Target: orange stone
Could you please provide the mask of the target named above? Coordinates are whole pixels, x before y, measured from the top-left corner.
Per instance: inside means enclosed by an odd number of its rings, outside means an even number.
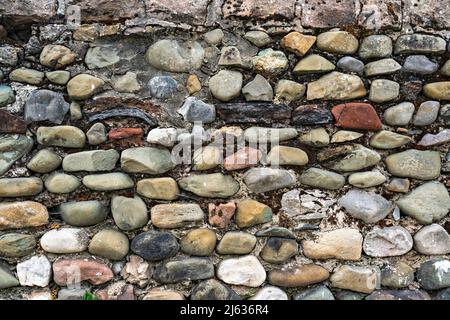
[[[299,56],[305,55],[308,50],[313,46],[316,41],[316,36],[304,35],[298,32],[291,32],[281,39],[281,44],[282,48],[294,53]]]
[[[239,150],[235,153],[229,156],[224,159],[224,164],[223,166],[225,170],[229,171],[242,169],[250,167],[257,165],[261,158],[262,154],[259,150],[252,148],[248,147],[244,147]]]
[[[332,113],[336,120],[336,126],[349,129],[355,129],[373,131],[377,131],[382,128],[382,124],[373,106],[367,103],[344,103],[336,106],[332,108]]]
[[[108,138],[111,140],[116,140],[134,138],[141,138],[143,135],[143,129],[141,128],[115,128],[110,130],[108,134]]]

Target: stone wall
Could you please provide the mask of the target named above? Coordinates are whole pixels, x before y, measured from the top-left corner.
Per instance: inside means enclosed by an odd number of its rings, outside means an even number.
[[[0,299],[450,299],[450,197],[448,192],[450,165],[450,87],[449,2],[445,0],[331,0],[113,0],[0,0]]]

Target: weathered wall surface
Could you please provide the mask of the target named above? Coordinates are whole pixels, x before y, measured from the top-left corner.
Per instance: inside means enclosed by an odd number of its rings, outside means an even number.
[[[449,194],[450,98],[450,1],[442,0],[325,1],[321,0],[113,0],[0,0],[0,299],[161,299],[450,299],[450,198]],[[181,152],[190,162],[178,162]]]

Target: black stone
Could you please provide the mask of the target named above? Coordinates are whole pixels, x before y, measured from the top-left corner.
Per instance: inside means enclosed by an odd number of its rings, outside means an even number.
[[[175,283],[188,280],[200,280],[214,277],[214,264],[207,258],[178,258],[176,259],[160,263],[155,269],[153,277],[157,282],[165,284],[166,283]]]
[[[333,123],[333,117],[331,113],[327,108],[321,107],[317,105],[311,104],[313,105],[306,105],[298,106],[292,113],[292,125],[319,125]]]
[[[417,278],[422,288],[429,290],[435,290],[445,288],[450,286],[450,261],[446,259],[433,259],[422,263],[417,271]]]
[[[255,236],[260,237],[274,237],[287,238],[294,239],[296,238],[294,233],[288,229],[281,227],[269,227],[269,228],[262,230],[258,231],[255,235]]]
[[[203,281],[196,285],[193,289],[191,295],[191,300],[241,300],[241,297],[235,292],[231,289],[220,282],[214,279],[208,279],[210,280]]]
[[[275,122],[289,123],[291,118],[292,108],[286,105],[280,104],[279,105],[270,103],[230,103],[226,104],[220,104],[216,106],[216,111],[219,117],[227,123],[264,123],[271,124]]]
[[[434,298],[434,300],[450,300],[450,288],[446,288],[438,292]]]
[[[140,234],[135,237],[132,241],[131,246],[132,251],[146,260],[151,261],[157,261],[165,259],[176,255],[179,250],[179,245],[175,236],[168,232],[154,231],[149,231]]]
[[[138,109],[130,108],[117,108],[115,109],[107,110],[95,113],[88,114],[88,119],[90,123],[103,120],[114,117],[133,117],[138,118],[145,121],[151,126],[155,126],[158,124],[154,120],[149,117],[142,111]]]

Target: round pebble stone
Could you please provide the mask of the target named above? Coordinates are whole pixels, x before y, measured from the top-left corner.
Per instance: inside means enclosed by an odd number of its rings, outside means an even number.
[[[89,241],[89,237],[86,231],[82,229],[72,228],[62,228],[48,231],[41,237],[40,242],[41,247],[47,252],[58,254],[63,254],[76,253],[85,251],[88,247]]]
[[[62,162],[62,158],[58,155],[52,150],[48,149],[44,149],[36,153],[31,160],[27,163],[27,168],[35,172],[42,173],[46,173],[50,172],[54,170],[60,166]]]
[[[158,288],[156,288],[147,292],[147,293],[143,298],[143,300],[185,300],[185,298],[183,294],[177,291],[171,290],[166,290]]]
[[[245,232],[235,231],[231,231],[224,234],[224,235],[217,246],[216,250],[218,254],[224,255],[231,254],[231,255],[246,254],[250,253],[254,249],[257,240],[256,237],[251,234]]]
[[[364,71],[364,63],[361,61],[355,58],[349,56],[345,56],[340,59],[337,63],[337,67],[343,71],[346,72],[360,74]]]
[[[45,181],[44,184],[47,190],[52,193],[56,193],[60,194],[69,193],[74,191],[81,185],[81,181],[76,177],[72,175],[67,175],[69,174],[55,172],[48,176]]]
[[[147,224],[148,220],[148,216],[146,204],[144,202],[140,197],[134,196],[133,198],[115,195],[111,200],[111,210],[113,217],[114,221],[118,227],[122,230],[128,231],[137,229]]]
[[[106,219],[108,211],[106,207],[96,200],[89,200],[91,201],[68,202],[61,204],[59,208],[63,219],[67,224],[74,226],[89,226],[94,225],[101,222]]]
[[[256,294],[249,299],[250,300],[289,300],[288,296],[284,291],[277,287],[268,285],[259,290]]]
[[[427,226],[422,227],[414,236],[414,246],[415,250],[422,254],[431,255],[444,255],[450,253],[450,236],[446,230],[441,226],[437,224],[432,224]]]
[[[270,237],[267,241],[260,254],[260,257],[265,261],[271,263],[282,263],[288,260],[294,256],[298,253],[298,245],[296,240],[291,239],[287,239],[275,237]]]
[[[33,252],[36,246],[36,241],[34,236],[29,234],[9,233],[5,233],[7,234],[0,235],[0,257],[12,258],[16,258],[20,257],[25,256]]]
[[[386,180],[386,178],[380,171],[376,170],[377,171],[362,172],[354,173],[349,176],[348,181],[350,184],[356,187],[361,188],[367,188],[377,186],[383,184]]]
[[[192,300],[240,300],[240,297],[232,290],[220,282],[214,279],[211,279],[200,282],[192,289],[192,291],[190,298]]]
[[[124,234],[118,231],[110,229],[104,229],[94,235],[89,245],[89,251],[91,254],[100,256],[108,259],[115,260],[122,260],[127,254],[129,250],[129,242],[128,237]]]
[[[166,259],[171,257],[175,255],[179,250],[179,245],[176,237],[169,232],[159,231],[148,231],[139,234],[132,240],[131,245],[131,250],[136,254],[148,261],[157,261]]]
[[[181,239],[180,243],[181,251],[187,254],[197,256],[209,256],[213,252],[216,245],[217,238],[215,232],[209,229],[203,228],[195,229],[189,232]]]
[[[228,284],[245,286],[250,287],[259,287],[265,281],[266,277],[266,272],[264,268],[256,257],[252,255],[248,255],[242,257],[225,259],[220,262],[217,268],[217,277],[224,282]]]
[[[319,286],[314,287],[303,290],[294,296],[294,300],[335,300],[335,299],[332,293],[327,287],[323,285],[319,285]]]
[[[370,256],[375,257],[386,257],[397,256],[405,254],[413,248],[413,240],[409,232],[404,228],[400,226],[394,226],[381,229],[372,230],[367,234],[364,240],[363,247],[365,253]]]
[[[450,287],[450,261],[446,259],[441,259],[437,258],[426,261],[422,263],[417,271],[416,276],[420,284],[424,289],[429,290],[435,290]]]
[[[306,264],[304,265],[296,265],[290,268],[277,269],[273,270],[269,273],[268,279],[271,284],[282,287],[301,287],[306,286],[324,281],[329,278],[329,274],[328,270],[321,266],[314,264]]]
[[[219,100],[226,102],[231,100],[239,96],[242,88],[243,77],[241,73],[236,71],[224,70],[220,70],[217,74],[210,78],[209,83],[209,88],[213,96]]]

